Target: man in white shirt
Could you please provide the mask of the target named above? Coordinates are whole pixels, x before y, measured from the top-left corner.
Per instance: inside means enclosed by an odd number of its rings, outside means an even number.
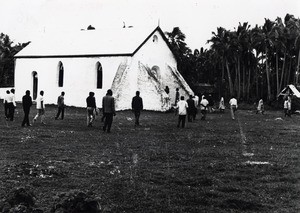
[[[202,96],[202,99],[200,103],[200,110],[202,115],[201,120],[205,120],[206,119],[207,109],[208,111],[208,106],[209,102],[208,101],[205,97],[206,96]]]
[[[193,98],[195,103],[195,107],[198,107],[199,103],[199,96],[195,95],[194,94],[194,98]]]
[[[185,127],[185,123],[187,112],[188,105],[186,101],[184,101],[184,96],[181,96],[181,100],[177,102],[176,108],[178,109],[178,115],[179,115],[178,119],[178,123],[177,127],[179,128],[180,126],[180,122],[183,129]]]
[[[45,124],[44,120],[45,108],[44,99],[43,94],[44,96],[44,91],[40,91],[40,95],[37,97],[36,101],[36,105],[37,113],[33,120],[33,122],[37,122],[36,121],[39,116],[41,119],[41,123],[44,124]]]
[[[11,89],[10,93],[6,98],[6,100],[8,108],[8,117],[10,121],[13,121],[14,119],[14,114],[16,106],[15,97],[14,92],[15,94],[15,90],[13,89]]]
[[[236,111],[238,106],[237,103],[237,99],[236,99],[233,97],[232,97],[229,102],[231,111],[231,116],[234,121],[235,117],[235,111]]]

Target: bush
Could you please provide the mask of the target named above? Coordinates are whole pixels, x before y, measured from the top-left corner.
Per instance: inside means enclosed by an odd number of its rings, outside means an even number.
[[[87,193],[75,191],[72,191],[67,193],[63,193],[57,196],[55,200],[55,203],[51,210],[52,213],[98,213],[101,211],[101,207],[99,201],[99,199],[95,198],[94,197],[91,193]]]
[[[11,213],[9,212],[18,213],[42,213],[43,211],[39,209],[34,208],[35,206],[36,197],[35,196],[31,190],[23,188],[18,188],[13,190],[8,194],[6,199],[5,199],[1,202],[0,207],[1,212],[6,213]]]

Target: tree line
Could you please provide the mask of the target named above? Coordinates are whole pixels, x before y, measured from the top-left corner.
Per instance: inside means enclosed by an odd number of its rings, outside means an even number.
[[[291,84],[299,85],[300,49],[300,19],[293,16],[288,13],[283,20],[279,17],[274,21],[267,19],[261,27],[257,25],[252,28],[247,22],[238,24],[237,28],[233,30],[228,30],[222,27],[218,27],[216,31],[212,33],[212,37],[207,41],[210,46],[208,49],[200,48],[193,51],[189,48],[185,42],[185,34],[177,27],[173,28],[172,32],[165,32],[178,63],[178,69],[190,85],[196,85],[200,83],[207,83],[215,85],[216,91],[219,96],[229,97],[235,95],[239,100],[250,101],[260,98],[269,101],[276,100],[278,94],[286,85]],[[13,86],[14,82],[14,60],[13,56],[29,43],[18,43],[15,46],[7,34],[0,33],[0,86]]]
[[[279,17],[272,21],[266,18],[263,26],[256,25],[253,29],[247,22],[238,24],[237,28],[233,30],[228,30],[222,27],[218,27],[216,32],[212,32],[212,36],[207,42],[211,45],[209,49],[200,48],[193,51],[189,48],[185,42],[185,34],[177,27],[173,28],[173,32],[166,32],[170,44],[178,63],[178,69],[190,85],[196,85],[200,83],[208,83],[214,85],[219,96],[229,97],[235,95],[239,100],[248,101],[252,101],[261,98],[269,102],[277,99],[277,96],[284,87],[289,84],[299,85],[300,43],[300,19],[293,16],[288,13],[283,20]]]

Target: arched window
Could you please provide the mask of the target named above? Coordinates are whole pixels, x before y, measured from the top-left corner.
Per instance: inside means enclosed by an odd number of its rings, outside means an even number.
[[[32,74],[32,82],[33,96],[33,100],[36,100],[37,96],[38,86],[38,75],[36,71],[33,71]]]
[[[102,89],[103,83],[103,73],[102,66],[100,62],[97,62],[96,67],[96,78],[97,82],[96,83],[97,89]]]
[[[158,38],[157,35],[154,35],[153,38],[153,42],[156,43],[158,42]]]
[[[160,68],[157,66],[153,66],[151,69],[151,75],[157,79],[159,82],[161,79]]]
[[[58,85],[59,87],[63,87],[64,79],[64,68],[62,62],[59,62],[58,69]]]

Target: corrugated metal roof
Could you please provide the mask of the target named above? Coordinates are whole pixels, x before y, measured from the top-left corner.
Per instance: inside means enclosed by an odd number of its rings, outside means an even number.
[[[152,33],[157,29],[128,28],[121,28],[119,29],[86,30],[82,31],[70,32],[61,32],[44,34],[35,39],[32,40],[30,44],[14,56],[16,57],[40,57],[71,56],[94,55],[131,55],[148,37]]]

